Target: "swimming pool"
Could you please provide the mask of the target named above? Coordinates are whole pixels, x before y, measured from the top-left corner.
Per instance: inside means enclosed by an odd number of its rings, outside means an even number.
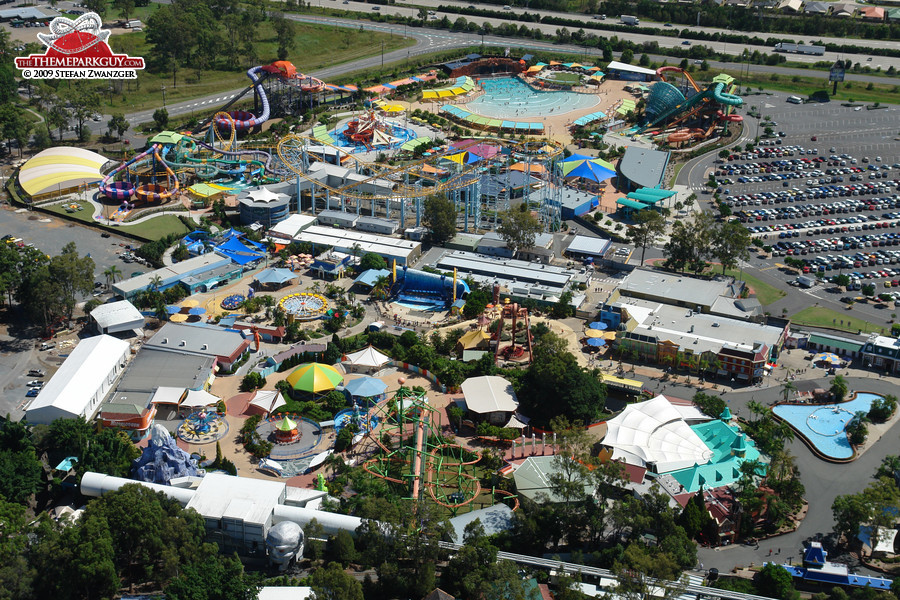
[[[857,411],[868,412],[874,400],[883,396],[870,393],[858,393],[854,399],[843,403],[819,405],[776,405],[773,410],[774,414],[788,422],[793,428],[801,433],[825,456],[836,459],[848,459],[853,457],[853,449],[844,430]]]
[[[539,91],[535,90],[517,78],[484,79],[480,83],[486,93],[466,105],[471,112],[491,118],[500,119],[533,118],[560,114],[593,107],[599,104],[600,100],[597,95],[562,91]]]

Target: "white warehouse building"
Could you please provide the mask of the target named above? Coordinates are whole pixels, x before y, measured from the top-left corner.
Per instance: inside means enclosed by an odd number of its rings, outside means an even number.
[[[106,394],[112,389],[120,373],[124,370],[130,350],[130,343],[108,335],[99,335],[80,342],[26,410],[26,420],[31,424],[49,424],[57,418],[75,418],[82,416],[88,420],[93,418]]]

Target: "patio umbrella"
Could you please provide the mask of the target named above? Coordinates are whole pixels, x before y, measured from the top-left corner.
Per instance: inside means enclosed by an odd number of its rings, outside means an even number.
[[[195,307],[189,309],[188,314],[193,316],[197,316],[205,314],[206,310],[205,308],[201,307]]]
[[[593,329],[589,329],[585,331],[585,337],[590,338],[602,338],[603,336],[603,332]]]
[[[166,312],[170,315],[172,315],[180,312],[182,308],[182,307],[175,305],[167,305],[166,308]]]
[[[171,315],[169,319],[172,322],[177,322],[175,323],[183,322],[187,321],[189,315],[181,313],[177,313],[172,315]]]
[[[828,352],[824,352],[818,354],[814,356],[813,361],[814,363],[825,362],[831,364],[839,364],[843,361],[839,356],[833,353]]]
[[[187,299],[182,302],[181,306],[184,308],[191,308],[195,307],[199,305],[199,301],[191,299]]]
[[[333,366],[317,363],[307,363],[297,367],[286,379],[294,390],[312,393],[317,393],[332,390],[343,381],[343,377]]]
[[[592,347],[602,347],[607,345],[606,341],[600,338],[591,338],[587,340],[587,344]]]
[[[596,321],[598,322],[593,322],[588,326],[592,330],[598,330],[602,331],[607,329],[608,327],[607,323]]]

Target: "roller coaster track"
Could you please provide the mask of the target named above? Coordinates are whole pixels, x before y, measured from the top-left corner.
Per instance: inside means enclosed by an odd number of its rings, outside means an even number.
[[[618,580],[618,576],[610,570],[573,563],[501,551],[496,554],[498,559],[511,561],[520,564],[559,571],[563,571],[569,574],[579,574],[597,578],[610,578]],[[775,600],[769,597],[698,585],[689,584],[685,585],[678,582],[648,578],[647,585],[653,587],[674,588],[687,594],[692,594],[698,597],[720,600]],[[464,545],[442,541],[437,544],[444,550],[457,551],[461,549]]]

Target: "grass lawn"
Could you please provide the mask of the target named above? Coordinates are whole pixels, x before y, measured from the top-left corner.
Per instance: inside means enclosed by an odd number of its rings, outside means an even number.
[[[724,272],[728,275],[745,281],[750,287],[762,305],[765,306],[773,303],[787,295],[786,292],[760,280],[746,272],[742,274],[740,270],[735,269],[731,269]]]
[[[145,222],[133,225],[126,225],[115,227],[102,227],[110,231],[123,233],[148,240],[156,240],[171,233],[179,235],[187,234],[189,230],[176,215],[162,215]],[[65,211],[65,205],[71,204],[71,201],[59,204],[43,207],[47,211],[55,213],[66,219],[97,224],[92,218],[93,208],[91,204],[86,202],[74,202],[82,206],[81,210],[70,212]]]
[[[117,227],[112,230],[119,231],[138,237],[150,240],[157,240],[169,234],[183,235],[189,232],[189,230],[176,215],[161,215],[139,224]]]
[[[276,60],[277,46],[275,34],[270,23],[266,22],[259,26],[255,47],[259,58],[251,63],[245,63],[237,70],[198,70],[184,67],[177,72],[174,86],[171,72],[155,73],[148,70],[139,71],[137,82],[126,82],[122,91],[110,95],[104,94],[104,112],[117,111],[134,112],[163,106],[162,85],[165,89],[166,104],[174,103],[249,85],[245,70],[251,66],[268,64]],[[288,58],[300,72],[308,72],[378,54],[410,46],[415,43],[413,39],[387,33],[365,31],[296,22],[296,44]],[[149,61],[153,51],[145,38],[145,31],[114,36],[111,44],[115,51],[143,57]]]
[[[850,332],[862,331],[867,333],[889,331],[890,325],[882,326],[827,308],[814,306],[806,308],[791,316],[792,323],[799,325],[816,326],[826,328],[838,329]]]
[[[891,104],[900,103],[900,86],[896,85],[893,80],[887,78],[885,83],[869,84],[857,82],[848,82],[839,85],[836,96],[831,96],[832,85],[827,81],[828,73],[823,71],[814,71],[808,76],[789,76],[775,73],[769,74],[754,72],[741,74],[737,71],[724,71],[741,81],[741,91],[736,92],[743,97],[747,105],[761,104],[763,99],[756,100],[753,95],[744,96],[741,92],[747,87],[755,91],[759,87],[768,90],[787,92],[805,97],[820,91],[827,91],[832,102],[849,102],[851,99],[856,102]],[[872,90],[866,89],[868,85],[872,85]]]

